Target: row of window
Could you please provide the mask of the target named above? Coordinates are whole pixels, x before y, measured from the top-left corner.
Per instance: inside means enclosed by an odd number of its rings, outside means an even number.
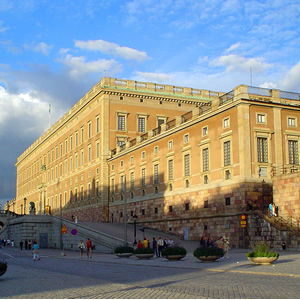
[[[261,113],[257,113],[256,118],[256,122],[259,124],[266,124],[267,122],[267,114]],[[295,117],[287,117],[287,125],[290,127],[297,127],[297,118]]]

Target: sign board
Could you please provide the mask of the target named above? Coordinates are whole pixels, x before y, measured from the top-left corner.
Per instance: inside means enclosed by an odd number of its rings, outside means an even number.
[[[240,216],[240,225],[243,229],[244,228],[247,226],[247,215],[244,214]]]
[[[240,216],[240,220],[242,221],[247,220],[247,215],[244,214]]]
[[[67,233],[67,229],[65,225],[63,225],[61,229],[61,233],[63,234]]]
[[[77,230],[76,229],[72,229],[71,232],[72,235],[76,235],[77,234]]]

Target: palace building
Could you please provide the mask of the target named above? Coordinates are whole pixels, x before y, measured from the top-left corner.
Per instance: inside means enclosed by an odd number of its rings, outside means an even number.
[[[17,159],[17,185],[16,198],[9,202],[10,209],[18,214],[29,214],[30,202],[34,202],[37,214],[61,214],[68,219],[75,214],[81,221],[104,222],[123,222],[125,215],[128,221],[136,214],[140,223],[153,228],[186,236],[190,239],[198,239],[202,234],[215,238],[229,231],[236,245],[240,244],[242,229],[239,225],[240,215],[254,211],[264,211],[272,200],[272,182],[274,174],[284,167],[290,170],[299,170],[300,104],[299,94],[272,89],[267,89],[241,85],[227,93],[105,77]]]

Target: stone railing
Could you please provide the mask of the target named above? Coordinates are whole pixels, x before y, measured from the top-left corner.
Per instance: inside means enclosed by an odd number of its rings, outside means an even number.
[[[184,123],[197,118],[199,116],[210,110],[211,108],[207,106],[203,106],[205,107],[197,107],[192,111],[190,111],[182,115],[181,116],[167,122],[158,127],[151,130],[139,136],[134,139],[129,141],[125,144],[111,150],[111,156],[113,156],[122,151],[129,148],[134,146],[139,143],[141,143],[152,138],[161,134]]]
[[[300,165],[283,165],[279,167],[272,167],[271,174],[272,177],[278,176],[286,174],[290,174],[300,172]]]

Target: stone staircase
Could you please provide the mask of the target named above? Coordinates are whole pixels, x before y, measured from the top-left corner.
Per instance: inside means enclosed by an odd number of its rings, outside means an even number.
[[[257,216],[264,222],[260,224],[261,230],[261,236],[266,240],[271,242],[272,247],[280,249],[283,241],[287,244],[287,248],[291,250],[300,250],[300,220],[293,218],[286,218],[281,216],[271,217],[266,213],[260,211],[256,211],[252,213]]]

